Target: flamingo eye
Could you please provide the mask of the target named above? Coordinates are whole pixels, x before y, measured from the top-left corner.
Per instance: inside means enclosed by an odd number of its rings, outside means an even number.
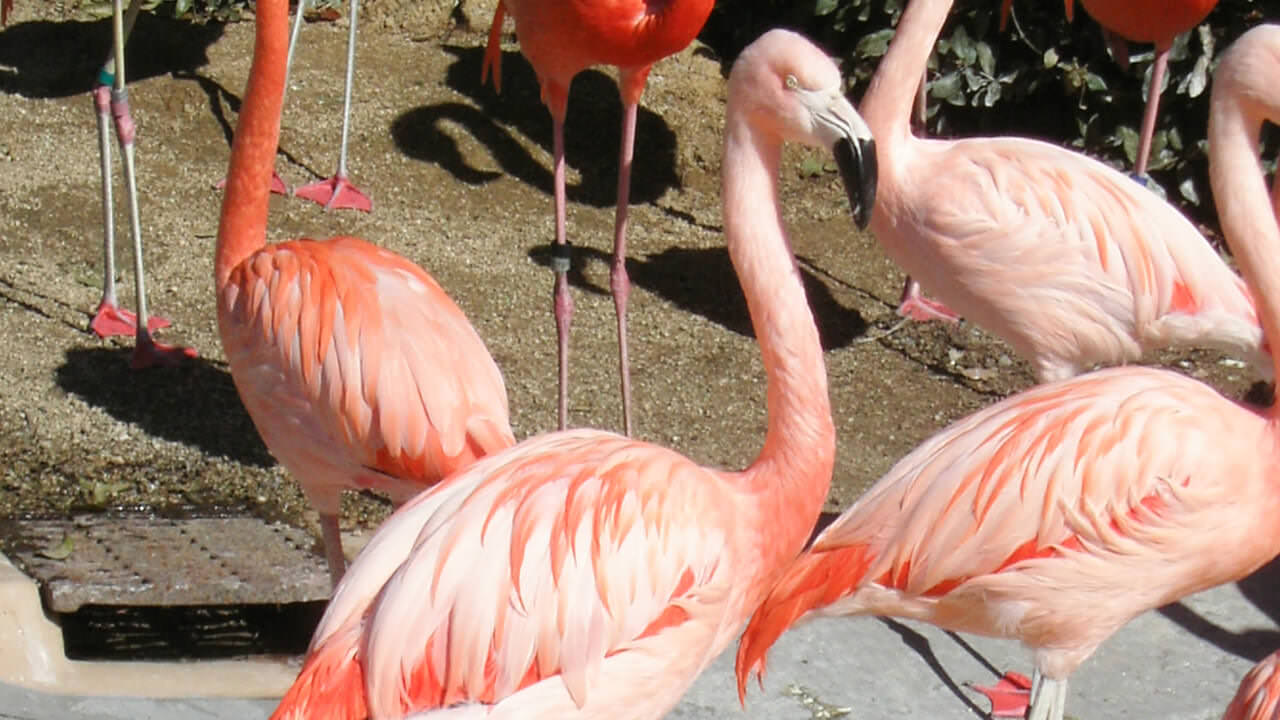
[[[794,90],[799,88],[799,83],[797,79],[794,75],[788,74],[785,78],[784,82],[786,87],[790,89]]]

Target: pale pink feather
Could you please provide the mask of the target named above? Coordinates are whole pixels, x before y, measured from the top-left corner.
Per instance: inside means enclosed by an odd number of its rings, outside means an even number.
[[[1040,380],[1064,379],[1097,365],[1137,361],[1145,351],[1172,346],[1214,347],[1247,359],[1266,375],[1271,366],[1250,291],[1181,212],[1122,174],[1081,154],[1035,140],[999,137],[946,140],[917,138],[909,132],[908,115],[917,81],[952,4],[951,0],[913,0],[906,8],[893,41],[860,107],[877,139],[882,178],[871,228],[889,256],[931,293],[956,312],[1003,339],[1030,362]]]

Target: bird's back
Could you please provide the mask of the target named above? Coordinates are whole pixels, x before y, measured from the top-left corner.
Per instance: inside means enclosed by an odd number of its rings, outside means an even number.
[[[1133,615],[1176,598],[1245,575],[1276,554],[1268,540],[1280,500],[1268,478],[1267,448],[1275,449],[1271,426],[1258,413],[1225,400],[1206,385],[1172,372],[1139,368],[1115,368],[1033,388],[948,426],[904,458],[820,536],[779,581],[751,621],[738,654],[740,679],[758,662],[779,633],[807,613],[873,613],[917,618],[956,630],[1021,639],[1032,647],[1093,647]]]
[[[953,310],[1010,342],[1046,380],[1070,377],[1096,363],[1115,364],[1137,360],[1146,350],[1174,345],[1213,347],[1240,355],[1266,372],[1269,367],[1251,293],[1181,212],[1121,174],[1085,156],[1041,142],[1016,138],[979,138],[954,141],[907,139],[900,159],[889,160],[892,189],[882,192],[873,227],[890,255]]]
[[[345,487],[378,487],[401,501],[479,457],[513,444],[502,376],[467,318],[429,275],[398,255],[355,238],[336,238],[325,241],[300,240],[267,246],[236,267],[219,298],[219,323],[236,386],[268,447],[295,475],[315,501],[317,492],[334,496]]]
[[[305,668],[275,717],[307,717],[307,708],[328,707],[329,693],[349,686],[354,673],[367,691],[367,706],[356,709],[376,716],[480,702],[518,717],[656,717],[673,705],[696,674],[730,640],[749,609],[739,585],[748,582],[733,535],[744,517],[738,496],[726,492],[726,479],[669,450],[597,430],[572,430],[536,437],[480,462],[406,504],[387,521],[345,575],[319,627]]]

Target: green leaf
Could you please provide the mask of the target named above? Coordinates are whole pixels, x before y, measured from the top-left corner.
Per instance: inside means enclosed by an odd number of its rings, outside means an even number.
[[[814,11],[815,16],[825,16],[835,11],[838,4],[837,0],[815,0]]]
[[[1094,91],[1104,91],[1108,88],[1105,82],[1101,77],[1094,73],[1085,70],[1085,81],[1088,88]]]
[[[994,55],[990,46],[985,42],[980,41],[975,45],[979,65],[982,71],[988,75],[994,75],[995,65]]]
[[[1051,47],[1046,50],[1043,55],[1043,68],[1050,69],[1057,65],[1059,58],[1055,49]]]
[[[67,559],[72,553],[74,549],[74,542],[70,536],[64,535],[60,542],[38,551],[37,554],[49,559],[59,561]]]
[[[1179,194],[1189,202],[1196,206],[1200,206],[1200,198],[1192,178],[1188,178],[1178,185]]]
[[[856,54],[863,58],[874,58],[883,56],[887,50],[889,43],[895,33],[891,27],[863,36],[859,41],[855,49]]]

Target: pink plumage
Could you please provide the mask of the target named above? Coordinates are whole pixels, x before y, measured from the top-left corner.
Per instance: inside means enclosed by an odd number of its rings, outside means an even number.
[[[1071,377],[1096,365],[1137,361],[1145,351],[1172,346],[1214,347],[1246,359],[1265,374],[1271,366],[1250,290],[1179,211],[1122,174],[1083,155],[1044,142],[1007,137],[948,140],[916,138],[909,131],[908,116],[917,82],[952,3],[948,0],[913,0],[904,11],[896,34],[859,107],[876,137],[881,158],[881,184],[871,228],[889,256],[925,289],[952,310],[1008,342],[1031,364],[1041,382]]]
[[[268,195],[283,96],[288,8],[261,2],[254,61],[231,156],[215,260],[219,331],[237,389],[268,448],[300,483],[320,516],[330,571],[335,583],[345,565],[336,518],[342,489],[377,488],[400,503],[481,456],[514,445],[501,373],[463,313],[427,272],[394,253],[353,237],[265,244]]]
[[[657,719],[672,707],[701,670],[729,643],[779,571],[801,549],[826,498],[834,456],[834,437],[822,351],[799,274],[782,229],[775,187],[784,139],[842,148],[837,157],[846,171],[868,150],[869,132],[841,92],[841,79],[834,63],[796,34],[774,30],[743,51],[730,74],[723,173],[725,234],[760,343],[768,380],[769,426],[757,461],[741,473],[705,468],[669,449],[596,430],[571,430],[542,435],[480,461],[404,505],[384,524],[345,576],[320,624],[302,672],[273,717],[279,720],[310,717],[552,718]]]
[[[1222,720],[1280,720],[1280,671],[1280,650],[1263,659],[1248,672],[1242,680],[1236,694],[1225,711]]]
[[[1231,402],[1206,385],[1170,371],[1140,368],[1114,368],[1035,387],[952,424],[904,458],[817,539],[785,574],[753,616],[738,650],[737,669],[741,693],[751,670],[763,670],[766,650],[789,625],[810,614],[879,614],[923,620],[952,630],[1019,639],[1034,651],[1038,679],[1032,689],[1029,719],[1062,718],[1067,676],[1112,633],[1137,614],[1206,588],[1244,577],[1280,552],[1280,488],[1273,470],[1280,461],[1276,409],[1257,410]],[[1215,76],[1210,124],[1212,180],[1223,226],[1250,286],[1256,289],[1267,332],[1280,330],[1280,274],[1273,270],[1280,232],[1257,161],[1257,138],[1263,119],[1280,119],[1280,26],[1261,26],[1242,37],[1224,56]]]

